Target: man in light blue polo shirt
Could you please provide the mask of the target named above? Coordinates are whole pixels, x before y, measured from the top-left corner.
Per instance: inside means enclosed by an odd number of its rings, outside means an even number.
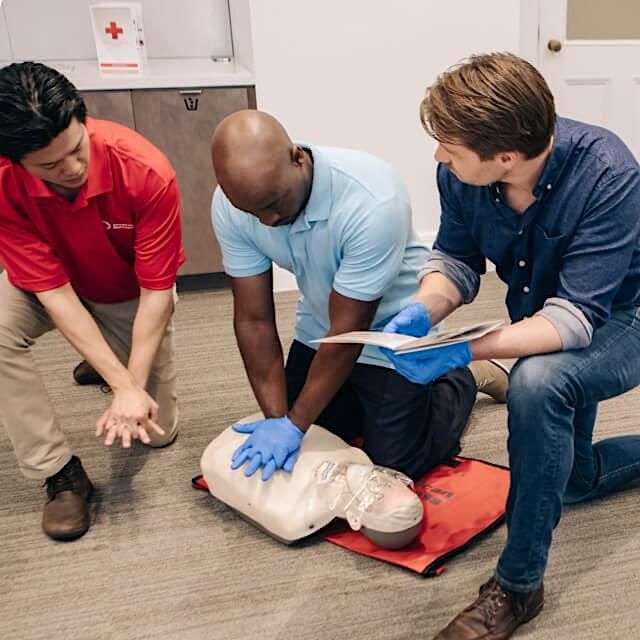
[[[246,425],[233,425],[236,430],[250,435],[233,456],[232,469],[249,462],[244,474],[251,475],[260,467],[265,480],[277,469],[292,470],[303,435],[312,422],[322,425],[348,441],[362,434],[365,451],[375,463],[395,468],[415,478],[459,451],[459,443],[479,386],[468,367],[457,369],[427,385],[415,384],[396,373],[391,364],[376,348],[347,344],[312,344],[310,340],[351,330],[380,329],[411,300],[418,288],[418,273],[429,254],[412,227],[409,196],[398,175],[384,162],[363,152],[294,144],[278,121],[267,114],[255,111],[241,111],[226,118],[213,133],[212,158],[219,185],[214,195],[212,210],[214,228],[222,249],[225,271],[231,276],[234,299],[234,327],[249,379],[265,419]],[[285,365],[276,326],[272,288],[272,263],[294,273],[302,295],[298,305],[295,337]],[[491,372],[492,364],[475,364],[484,382],[493,382],[492,373],[507,379],[501,371]]]

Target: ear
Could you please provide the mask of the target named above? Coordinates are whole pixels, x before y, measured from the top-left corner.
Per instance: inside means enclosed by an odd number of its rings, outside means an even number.
[[[498,154],[497,158],[502,166],[507,169],[513,167],[517,160],[517,152],[502,152]]]
[[[291,162],[299,166],[303,166],[305,161],[305,153],[303,149],[298,145],[294,144],[291,148]]]

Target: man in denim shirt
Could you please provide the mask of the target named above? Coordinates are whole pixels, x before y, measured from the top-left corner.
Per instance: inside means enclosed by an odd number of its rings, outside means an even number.
[[[422,272],[421,288],[413,303],[398,314],[384,330],[415,334],[417,328],[431,326],[476,296],[487,257],[496,265],[498,276],[509,286],[506,301],[512,324],[475,341],[401,357],[387,353],[398,371],[414,382],[427,383],[445,372],[475,360],[498,357],[519,359],[512,371],[507,395],[511,486],[507,507],[508,538],[494,576],[482,587],[478,599],[436,636],[439,640],[503,639],[540,612],[544,603],[543,578],[554,528],[559,521],[563,504],[582,502],[621,489],[640,477],[640,435],[591,442],[599,402],[626,392],[640,383],[640,324],[638,317],[640,270],[640,167],[630,151],[611,131],[556,116],[553,99],[545,80],[528,62],[509,54],[478,55],[442,74],[428,91],[421,108],[422,123],[439,144],[435,156],[442,211],[441,223],[434,249]]]

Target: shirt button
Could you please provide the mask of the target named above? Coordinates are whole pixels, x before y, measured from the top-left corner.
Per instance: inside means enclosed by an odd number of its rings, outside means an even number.
[[[530,292],[530,288],[526,285],[522,287],[522,291],[523,293],[528,294]]]
[[[547,190],[551,190],[552,188],[552,184],[547,184],[546,187]]]
[[[496,197],[495,200],[496,203],[500,203],[500,198]]]
[[[519,231],[518,229],[517,235],[520,236],[523,234],[523,230],[521,228]]]
[[[524,260],[519,260],[518,262],[518,266],[521,267],[525,267],[526,265],[526,261]]]

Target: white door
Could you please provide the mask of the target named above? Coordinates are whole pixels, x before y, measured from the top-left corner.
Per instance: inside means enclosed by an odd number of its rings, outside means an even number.
[[[612,130],[619,135],[640,160],[640,0],[540,0],[540,21],[538,63],[540,70],[548,81],[556,99],[556,110],[560,115],[600,125]]]

